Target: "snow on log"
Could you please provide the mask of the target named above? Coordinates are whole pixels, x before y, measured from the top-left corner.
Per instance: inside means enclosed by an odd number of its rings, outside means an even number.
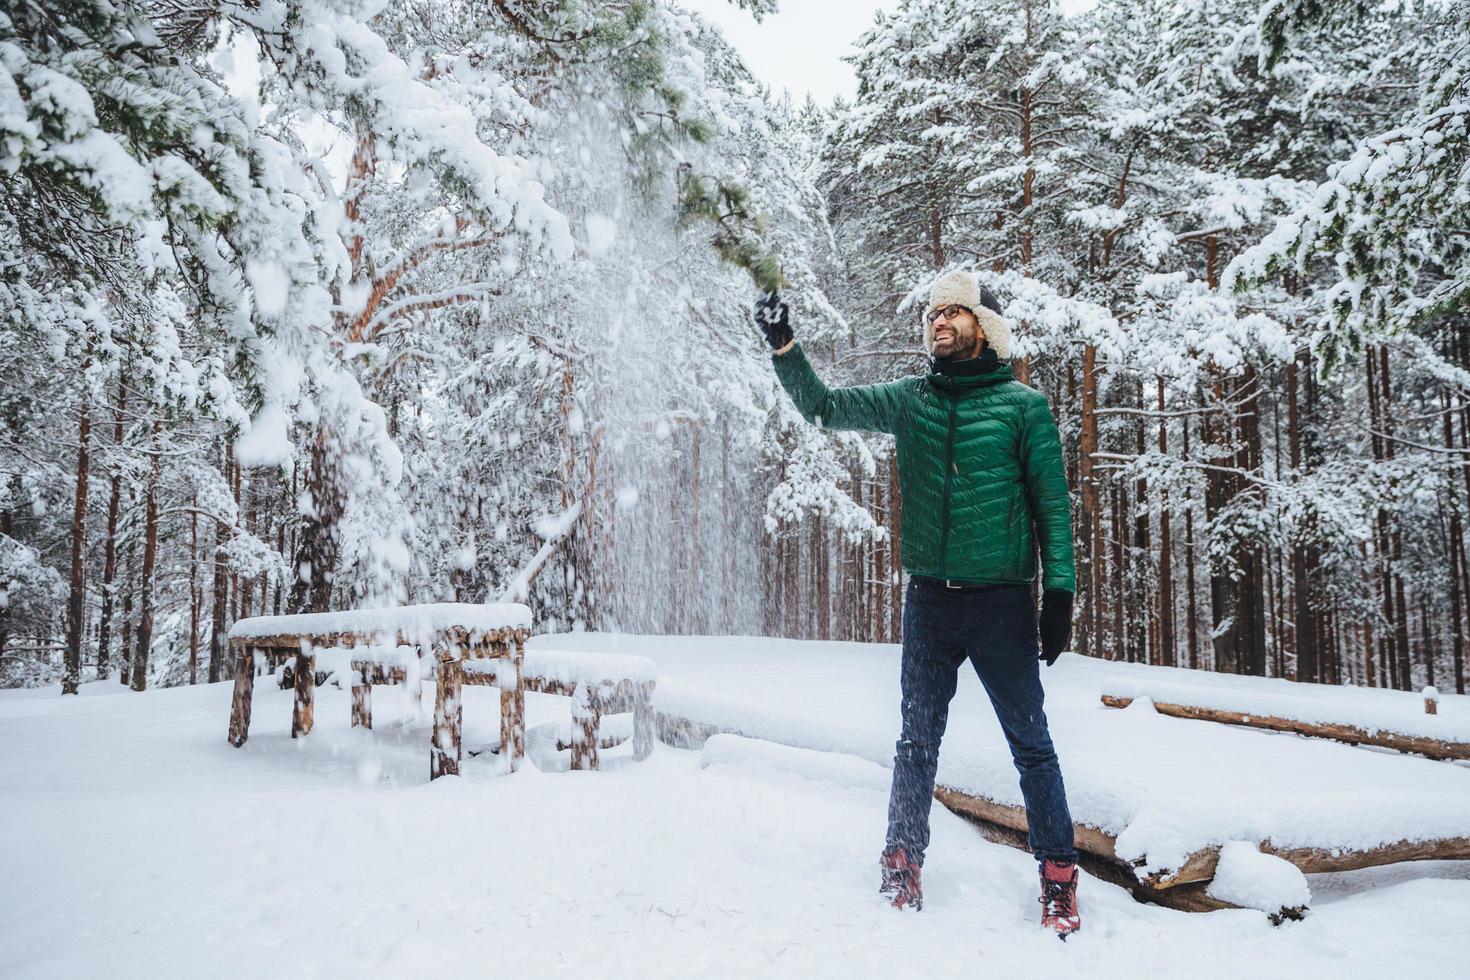
[[[1391,748],[1437,758],[1470,759],[1470,696],[1441,694],[1430,687],[1421,694],[1385,689],[1304,684],[1283,679],[1215,674],[1187,669],[1129,664],[1109,669],[1100,691],[1108,705],[1148,696],[1161,713],[1172,714],[1167,705],[1252,718],[1252,722],[1231,722],[1263,727]]]
[[[1470,760],[1470,742],[1458,742],[1382,729],[1370,729],[1347,723],[1316,721],[1161,700],[1152,695],[1147,695],[1158,713],[1175,717],[1216,722],[1335,740],[1351,744],[1373,745],[1421,755],[1438,760]],[[1135,701],[1135,697],[1105,693],[1101,695],[1101,702],[1109,707],[1126,708]]]
[[[1304,873],[1285,859],[1259,851],[1254,844],[1246,841],[1230,841],[1221,848],[1217,868],[1206,891],[1210,897],[1232,905],[1264,911],[1277,924],[1286,919],[1302,919],[1310,902],[1310,888]]]

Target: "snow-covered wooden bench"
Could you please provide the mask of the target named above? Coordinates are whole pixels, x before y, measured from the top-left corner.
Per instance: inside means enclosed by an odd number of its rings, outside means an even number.
[[[1305,687],[1280,679],[1231,677],[1225,682],[1202,683],[1197,677],[1176,676],[1159,667],[1146,677],[1116,681],[1102,688],[1101,703],[1109,707],[1126,708],[1138,698],[1148,698],[1158,713],[1175,717],[1215,722],[1392,749],[1438,760],[1470,760],[1470,698],[1449,696],[1445,712],[1440,714],[1441,699],[1437,693],[1432,697],[1382,689]],[[1433,705],[1434,711],[1421,710],[1420,704]]]
[[[522,666],[520,683],[527,692],[564,696],[571,699],[572,728],[569,742],[558,745],[559,750],[570,751],[572,770],[598,770],[600,751],[616,747],[629,739],[629,735],[607,731],[602,723],[607,715],[631,713],[632,757],[640,762],[651,753],[655,736],[652,702],[658,669],[649,658],[618,654],[588,653],[542,649],[526,653]],[[495,661],[481,661],[464,664],[464,684],[500,684],[501,665]]]
[[[518,603],[484,604],[443,603],[365,610],[250,618],[239,620],[230,630],[230,647],[238,659],[228,738],[238,748],[248,739],[256,660],[295,663],[292,737],[308,734],[313,726],[313,680],[317,669],[329,666],[347,673],[353,679],[353,723],[371,727],[371,686],[376,683],[418,683],[427,664],[436,681],[436,703],[430,755],[430,777],[458,773],[461,754],[462,707],[459,693],[466,664],[495,663],[505,681],[501,695],[501,751],[507,753],[512,770],[524,755],[524,691],[519,678],[531,621],[530,608]]]

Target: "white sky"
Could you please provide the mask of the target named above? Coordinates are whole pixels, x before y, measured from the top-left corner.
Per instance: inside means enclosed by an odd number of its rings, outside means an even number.
[[[896,9],[899,0],[779,0],[779,10],[757,24],[749,13],[736,8],[729,0],[678,0],[682,5],[695,10],[719,28],[757,78],[770,85],[775,95],[788,88],[798,103],[809,93],[824,106],[838,93],[852,99],[856,92],[856,78],[851,66],[838,59],[851,52],[854,40],[872,24],[875,11]]]
[[[678,0],[682,5],[695,10],[719,28],[757,78],[770,85],[775,95],[788,88],[798,103],[809,93],[824,106],[838,93],[850,99],[856,95],[856,78],[851,66],[839,59],[850,52],[857,37],[871,25],[875,12],[896,10],[899,0],[779,0],[779,10],[757,24],[749,13],[738,9],[728,0]],[[1069,14],[1092,8],[1097,0],[1061,0],[1062,10]]]

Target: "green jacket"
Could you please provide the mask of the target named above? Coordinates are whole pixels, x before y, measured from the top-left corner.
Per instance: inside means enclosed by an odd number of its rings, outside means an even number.
[[[974,377],[951,377],[933,373],[881,384],[829,389],[816,375],[799,344],[783,355],[772,355],[777,375],[804,418],[827,428],[879,431],[895,435],[901,495],[901,562],[911,574],[976,583],[1028,583],[1035,579],[1038,545],[1043,569],[1043,588],[1076,591],[1069,495],[1058,430],[1044,395],[1016,380],[1008,364]]]

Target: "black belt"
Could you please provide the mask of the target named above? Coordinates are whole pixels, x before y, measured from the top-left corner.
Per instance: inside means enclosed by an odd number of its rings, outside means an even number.
[[[1004,588],[1025,588],[1026,586],[1015,583],[985,583],[967,582],[956,580],[935,578],[919,575],[910,575],[911,580],[920,584],[936,588],[941,588],[953,591],[985,591]]]

